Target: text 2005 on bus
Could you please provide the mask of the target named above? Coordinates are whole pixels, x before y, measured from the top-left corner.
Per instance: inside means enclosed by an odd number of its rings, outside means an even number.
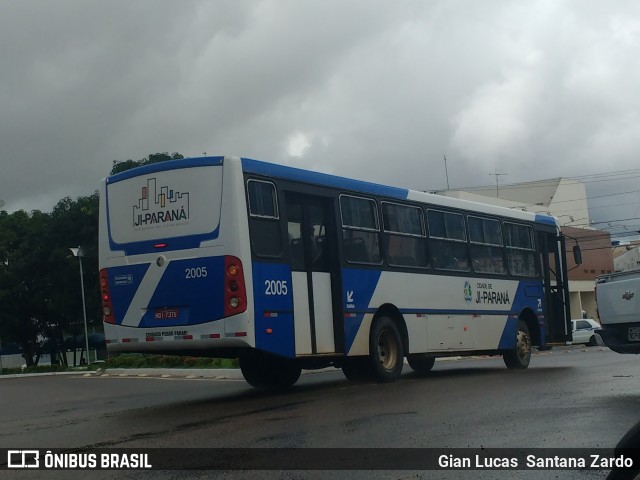
[[[415,371],[430,371],[437,357],[485,354],[502,355],[508,368],[521,369],[528,367],[532,348],[568,340],[570,335],[564,241],[555,218],[236,157],[205,157],[170,161],[136,168],[106,178],[101,185],[100,275],[105,333],[110,352],[152,352],[180,355],[238,358],[244,378],[254,386],[285,387],[296,383],[302,368],[339,367],[349,379],[371,378],[381,382],[395,381],[401,373],[405,356]]]

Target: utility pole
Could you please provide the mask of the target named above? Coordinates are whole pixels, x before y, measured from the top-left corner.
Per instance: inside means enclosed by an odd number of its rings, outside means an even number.
[[[497,170],[492,174],[489,174],[489,176],[495,176],[496,184],[496,196],[498,199],[499,195],[499,176],[505,176],[509,174],[503,173],[498,173]]]
[[[89,366],[90,365],[89,352],[88,333],[86,311],[86,306],[84,288],[83,271],[81,258],[85,255],[80,246],[75,248],[69,248],[73,255],[79,258],[80,275],[81,291],[83,312],[84,326],[85,337],[86,359],[86,365]],[[74,355],[74,364],[75,362],[75,353]]]
[[[447,190],[449,190],[450,189],[449,182],[448,172],[446,155],[444,155],[445,173],[446,174]]]

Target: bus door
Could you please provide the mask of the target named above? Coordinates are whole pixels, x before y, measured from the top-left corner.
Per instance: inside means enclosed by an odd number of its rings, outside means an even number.
[[[564,241],[564,237],[551,233],[538,232],[538,243],[540,250],[540,259],[545,300],[545,343],[550,344],[563,344],[571,339],[571,320],[567,272]]]
[[[328,198],[285,192],[285,198],[288,239],[292,277],[295,341],[296,355],[324,353],[332,353],[343,350],[339,335],[343,327],[338,323],[341,319],[336,313],[339,286],[334,284],[339,277],[339,269],[337,252],[334,201]]]

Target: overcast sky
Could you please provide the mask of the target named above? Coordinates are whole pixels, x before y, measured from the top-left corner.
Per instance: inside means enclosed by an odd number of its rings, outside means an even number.
[[[328,0],[130,1],[2,0],[0,6],[0,196],[9,212],[18,209],[49,211],[61,197],[92,194],[115,160],[139,159],[156,152],[179,152],[186,156],[238,155],[421,190],[446,188],[443,155],[447,156],[450,187],[455,188],[493,184],[496,171],[504,183],[635,170],[621,176],[587,178],[594,221],[639,217],[640,193],[600,197],[612,193],[640,190],[640,1],[438,1]],[[637,228],[640,219],[626,223]]]

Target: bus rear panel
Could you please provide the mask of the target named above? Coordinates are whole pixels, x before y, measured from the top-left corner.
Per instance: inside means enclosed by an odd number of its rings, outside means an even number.
[[[251,279],[249,252],[243,250],[240,238],[248,236],[244,197],[234,198],[238,189],[224,187],[225,182],[242,181],[241,169],[230,161],[228,167],[222,157],[155,164],[130,170],[105,179],[102,184],[101,201],[100,276],[105,334],[110,352],[133,352],[156,351],[171,353],[197,352],[211,354],[218,349],[223,356],[224,350],[253,345],[253,335],[247,315],[249,301],[246,285]]]

